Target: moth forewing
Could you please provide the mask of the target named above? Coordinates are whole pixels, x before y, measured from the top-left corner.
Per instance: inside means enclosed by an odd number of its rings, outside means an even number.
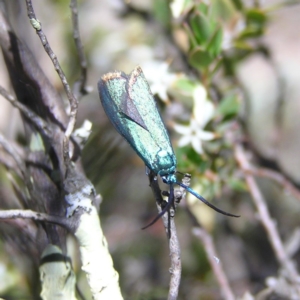
[[[139,73],[134,73],[137,69],[129,76],[121,72],[108,73],[102,77],[98,84],[100,98],[104,109],[107,115],[116,129],[127,141],[134,149],[148,167],[152,170],[157,173],[162,169],[170,165],[174,166],[174,159],[170,161],[169,156],[174,154],[170,142],[165,145],[169,145],[167,150],[165,149],[161,139],[152,131],[153,127],[157,127],[160,135],[165,135],[166,132],[160,116],[157,112],[155,101],[153,97],[145,97],[144,93],[149,94],[150,89],[143,75],[142,81],[136,77]],[[130,84],[139,84],[140,94],[137,89],[131,87]],[[147,108],[148,114],[145,113],[145,107]],[[151,130],[147,130],[150,125]],[[133,90],[133,92],[128,92]]]
[[[158,110],[155,99],[151,91],[147,81],[140,67],[136,67],[129,76],[129,80],[127,84],[128,95],[129,95],[142,118],[147,128],[151,128],[150,133],[153,139],[161,149],[165,150],[169,155],[173,155],[176,160],[174,153],[170,140],[169,136],[166,129]]]

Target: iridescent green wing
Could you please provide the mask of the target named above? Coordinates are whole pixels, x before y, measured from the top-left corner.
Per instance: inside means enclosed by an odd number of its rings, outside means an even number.
[[[128,92],[129,98],[126,102],[132,101],[134,106],[138,112],[142,119],[145,125],[149,130],[150,134],[152,138],[160,148],[166,151],[169,155],[173,155],[175,160],[176,160],[167,130],[162,120],[159,112],[157,108],[156,102],[141,68],[137,66],[129,76],[129,80],[126,87]]]
[[[117,130],[128,142],[142,159],[149,168],[157,172],[157,153],[161,151],[162,147],[149,131],[146,123],[149,124],[149,122],[143,118],[138,110],[135,106],[135,102],[129,97],[127,87],[130,80],[126,74],[119,72],[115,72],[104,75],[98,83],[99,95],[104,109],[109,119]],[[149,92],[147,88],[145,91],[140,91],[143,93]],[[158,113],[160,123],[163,124]],[[148,116],[152,114],[150,110]],[[155,108],[155,113],[156,112],[156,105]]]

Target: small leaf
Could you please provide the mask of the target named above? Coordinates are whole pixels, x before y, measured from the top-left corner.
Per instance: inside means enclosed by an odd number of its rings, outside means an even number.
[[[248,191],[248,188],[246,184],[243,180],[234,178],[229,178],[228,183],[228,184],[232,189],[236,191],[243,192]]]
[[[190,23],[192,31],[199,45],[203,45],[206,44],[211,34],[211,29],[209,21],[206,16],[202,13],[200,12],[196,12],[198,13],[193,14],[190,19]]]
[[[205,15],[207,15],[209,11],[209,6],[206,4],[202,2],[196,7],[197,11],[203,12],[202,13]]]
[[[232,2],[231,0],[213,0],[215,1],[210,1],[211,6],[210,13],[210,18],[213,20],[218,21],[222,20],[226,22],[224,23],[229,23],[233,20],[234,20],[237,13],[235,6]]]
[[[255,26],[249,26],[241,32],[238,37],[239,40],[241,40],[245,39],[258,37],[263,35],[264,32],[262,28]]]
[[[233,94],[225,97],[220,103],[217,109],[217,114],[223,116],[223,120],[224,119],[228,117],[233,117],[237,115],[239,111],[240,107],[240,102],[238,97],[236,97],[238,96]]]
[[[197,83],[187,78],[180,78],[174,82],[174,88],[175,88],[181,91],[181,93],[183,93],[192,96],[193,94],[193,92],[197,84]]]
[[[182,102],[187,108],[192,109],[193,103],[192,99],[194,90],[197,84],[197,82],[195,82],[185,77],[182,77],[173,82],[172,86],[168,89],[168,94],[172,97],[176,98],[178,102]]]
[[[194,67],[198,69],[202,69],[207,67],[211,64],[214,59],[212,55],[207,51],[200,47],[196,47],[195,49],[190,52],[189,59],[189,63]]]
[[[253,46],[248,43],[244,41],[243,41],[238,40],[234,42],[234,47],[240,50],[252,51],[254,50]]]
[[[185,170],[185,172],[192,172],[192,170],[195,170],[195,166],[197,166],[197,171],[202,174],[210,167],[210,162],[206,159],[205,155],[200,155],[190,146],[185,146],[183,147],[176,147],[175,150],[176,157],[178,161],[178,170]]]
[[[169,28],[170,26],[171,13],[169,4],[164,1],[160,0],[155,0],[153,3],[153,12],[154,16],[165,28]]]
[[[237,10],[242,11],[244,7],[244,5],[242,1],[240,0],[232,0],[232,2]]]
[[[264,25],[267,20],[267,17],[265,13],[261,10],[254,8],[253,9],[249,9],[246,13],[246,19],[248,24],[254,24],[260,26]]]
[[[214,57],[218,56],[220,54],[222,47],[223,36],[223,32],[221,27],[219,27],[214,33],[211,38],[208,44],[207,45],[206,50]]]

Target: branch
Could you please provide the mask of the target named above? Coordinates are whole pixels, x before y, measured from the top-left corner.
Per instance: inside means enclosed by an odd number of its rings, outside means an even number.
[[[202,242],[212,269],[221,289],[224,299],[229,300],[233,300],[236,298],[235,297],[230,287],[226,276],[222,268],[222,266],[220,262],[217,257],[218,257],[214,243],[212,238],[210,234],[203,228],[198,227],[193,229],[193,234],[196,236],[201,239]]]
[[[58,246],[52,244],[48,244],[42,254],[40,264],[39,270],[42,289],[40,295],[42,299],[58,299],[58,297],[61,299],[76,300],[75,291],[76,277],[72,267],[71,261],[69,257],[64,255],[61,250]],[[59,290],[59,296],[57,295]]]
[[[40,130],[40,132],[49,138],[52,138],[52,133],[50,128],[50,124],[47,123],[34,112],[24,105],[16,100],[15,97],[8,92],[2,87],[0,85],[0,94],[6,99],[15,107],[31,122]]]
[[[170,220],[170,226],[171,236],[169,240],[169,245],[171,261],[171,266],[170,271],[171,275],[170,282],[170,288],[168,298],[168,300],[173,300],[177,299],[179,287],[181,279],[181,273],[182,269],[181,262],[181,257],[180,244],[178,239],[177,232],[175,225],[175,211]],[[175,208],[182,199],[185,198],[186,192],[185,188],[180,187],[175,190]],[[182,183],[189,187],[190,184],[190,176],[184,176]],[[166,221],[168,220],[167,216],[163,216],[163,222],[166,229],[168,225]]]
[[[97,211],[95,207],[91,205],[89,213],[81,214],[80,223],[75,233],[75,235],[78,241],[81,255],[82,269],[86,274],[89,285],[94,299],[97,300],[108,300],[110,299],[119,300],[123,299],[118,282],[119,277],[117,272],[113,269],[113,262],[109,252],[107,242],[102,231]]]
[[[162,216],[162,220],[168,237],[169,237],[169,249],[170,253],[171,263],[170,274],[171,272],[168,300],[173,300],[177,299],[181,277],[181,254],[179,241],[175,224],[175,213],[172,207],[171,209]],[[151,188],[154,194],[159,214],[163,211],[161,205],[163,200],[156,176],[150,171],[150,174],[148,174]],[[185,189],[181,188],[176,189],[174,194],[175,198],[175,207],[185,196]],[[183,179],[183,183],[188,186],[190,182],[190,176],[185,176]]]
[[[74,96],[69,85],[65,75],[58,61],[57,57],[50,46],[46,37],[42,29],[41,24],[37,19],[35,14],[31,0],[26,0],[26,4],[27,8],[28,16],[31,23],[36,32],[39,37],[46,52],[50,58],[60,78],[68,98],[70,105],[71,110],[70,111],[70,117],[67,128],[65,132],[65,135],[63,143],[63,152],[65,164],[68,169],[70,162],[69,147],[69,143],[70,137],[74,129],[76,121],[78,105],[78,101]]]
[[[299,274],[298,274],[294,264],[290,259],[284,247],[283,243],[277,230],[276,223],[272,219],[269,212],[264,198],[253,176],[246,173],[245,175],[245,179],[248,186],[259,215],[260,221],[264,227],[267,233],[269,240],[274,251],[277,259],[281,266],[286,272],[290,281],[298,285]],[[234,150],[236,159],[242,170],[246,171],[250,169],[250,164],[248,160],[244,149],[240,144],[236,144]],[[298,286],[299,296],[300,298],[300,290]]]
[[[46,222],[62,226],[63,227],[69,229],[70,225],[70,223],[66,218],[59,216],[49,215],[45,213],[41,213],[30,210],[21,210],[15,209],[17,210],[0,210],[0,220],[13,219],[17,218],[26,219],[30,219],[36,221]]]
[[[17,37],[6,18],[7,13],[3,13],[0,9],[0,44],[13,89],[18,100],[20,102],[28,107],[42,118],[62,129],[68,118],[67,118],[64,106],[61,98],[59,94],[42,71],[35,58],[35,57],[25,44]]]
[[[81,74],[79,79],[78,80],[75,84],[73,89],[74,93],[77,97],[78,98],[81,96],[86,95],[88,92],[86,85],[87,77],[87,63],[82,42],[81,39],[79,30],[78,9],[77,4],[77,0],[71,0],[70,2],[70,6],[72,14],[73,34],[73,36],[79,59],[80,66],[81,70]]]
[[[21,171],[21,172],[24,177],[25,171],[25,165],[21,157],[17,151],[12,147],[10,142],[0,133],[0,146],[2,146],[5,151],[14,159],[18,167]]]
[[[280,173],[266,168],[259,168],[254,166],[249,163],[249,165],[247,169],[245,167],[244,172],[245,172],[251,175],[268,178],[273,180],[280,184],[283,188],[299,200],[300,200],[300,191],[284,176]]]

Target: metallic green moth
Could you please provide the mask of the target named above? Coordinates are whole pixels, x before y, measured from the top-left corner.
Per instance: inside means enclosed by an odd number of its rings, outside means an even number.
[[[180,185],[197,198],[218,212],[225,215],[237,217],[237,216],[220,210],[190,188],[177,181],[176,174],[176,158],[165,126],[157,109],[156,102],[144,75],[140,67],[136,67],[129,75],[118,71],[106,74],[102,76],[98,83],[98,89],[101,102],[106,114],[116,129],[127,141],[144,162],[146,166],[156,174],[161,176],[163,182],[170,185],[170,194],[167,205],[158,217],[164,214],[174,202],[174,184]]]

